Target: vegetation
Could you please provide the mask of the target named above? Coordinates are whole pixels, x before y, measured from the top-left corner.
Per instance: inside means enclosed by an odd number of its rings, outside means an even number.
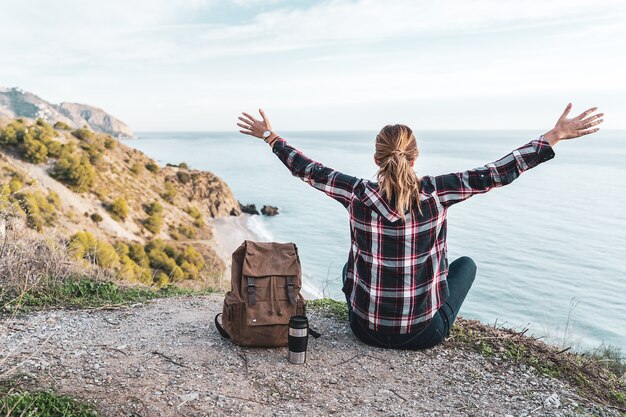
[[[335,300],[330,298],[323,298],[311,300],[307,302],[307,308],[311,308],[319,310],[325,313],[328,317],[333,317],[341,321],[348,322],[348,310],[346,302],[340,301]]]
[[[188,164],[185,162],[183,162],[178,165],[178,166],[181,170],[182,169],[188,170],[189,168]]]
[[[151,267],[156,270],[157,275],[160,271],[165,274],[170,282],[178,282],[187,279],[199,279],[201,271],[205,268],[206,264],[203,256],[191,245],[186,245],[182,247],[175,247],[160,239],[155,239],[146,245],[145,250]],[[164,279],[160,275],[156,278]]]
[[[134,163],[131,167],[130,169],[133,174],[136,175],[140,175],[143,171],[145,167],[145,166],[140,163]]]
[[[89,129],[89,128],[85,126],[81,128],[73,131],[72,134],[75,137],[80,140],[85,140],[92,139],[94,136],[94,132]]]
[[[162,211],[163,213],[163,208],[156,200],[146,208],[146,212],[149,216],[144,222],[144,227],[154,234],[158,234],[162,228],[163,222]]]
[[[87,191],[91,188],[95,181],[96,173],[87,155],[79,155],[66,147],[62,151],[60,156],[51,170],[50,175],[54,178],[68,185],[73,190],[80,193]]]
[[[103,221],[103,219],[101,215],[97,213],[92,213],[90,217],[92,221],[98,224]]]
[[[27,224],[30,228],[41,231],[45,225],[54,226],[56,218],[56,211],[60,206],[60,201],[58,195],[51,193],[46,197],[41,191],[37,190],[31,193],[23,192],[15,193],[11,199],[19,204],[19,207],[26,216]]]
[[[53,125],[54,129],[69,131],[72,129],[70,126],[63,122],[59,121],[58,121]]]
[[[86,403],[65,395],[60,395],[49,390],[39,391],[30,391],[22,388],[13,382],[2,382],[0,385],[0,415],[4,416],[47,417],[96,417],[99,415],[91,404]]]
[[[155,173],[159,172],[160,169],[158,165],[153,161],[150,161],[145,164],[146,170],[147,168],[149,172]]]
[[[121,264],[120,258],[115,249],[111,244],[105,241],[97,239],[90,233],[85,231],[80,231],[71,236],[69,243],[70,253],[77,259],[86,259],[99,266],[105,268],[119,268]]]
[[[165,185],[164,183],[165,190],[161,193],[161,197],[166,201],[173,205],[174,201],[174,200],[177,194],[175,186],[173,182],[171,181],[165,181]]]
[[[201,228],[205,226],[205,225],[202,214],[199,209],[195,206],[188,206],[185,210],[185,212],[191,216],[194,220],[194,226]]]
[[[540,374],[568,381],[578,388],[582,396],[626,410],[626,381],[623,376],[626,365],[619,349],[610,347],[599,349],[595,352],[583,354],[569,352],[569,348],[561,349],[525,335],[525,331],[519,332],[509,329],[491,327],[474,320],[457,319],[452,330],[448,345],[476,350],[486,356],[496,356],[532,367]]]
[[[46,161],[48,156],[48,150],[46,146],[40,141],[34,139],[28,133],[24,137],[22,147],[23,156],[26,161],[37,164],[42,163]]]
[[[107,208],[111,215],[115,220],[120,220],[124,221],[128,215],[129,211],[128,203],[126,202],[125,198],[121,197],[117,197]]]
[[[180,183],[185,184],[189,183],[191,179],[191,177],[189,173],[184,171],[178,171],[176,174],[177,178]]]
[[[107,136],[104,141],[104,146],[105,148],[110,150],[115,148],[117,144],[117,141],[113,138],[111,136]]]

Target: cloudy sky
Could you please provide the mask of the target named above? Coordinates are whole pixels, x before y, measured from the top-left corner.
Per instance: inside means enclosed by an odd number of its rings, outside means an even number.
[[[406,0],[341,0],[319,1],[289,0],[58,0],[0,0],[0,86],[18,86],[53,102],[72,101],[98,105],[130,124],[134,130],[233,130],[237,113],[265,108],[276,130],[375,130],[387,123],[406,123],[417,129],[550,129],[568,101],[574,102],[574,112],[596,105],[607,114],[605,128],[626,128],[626,0],[526,0],[454,0],[442,1]]]

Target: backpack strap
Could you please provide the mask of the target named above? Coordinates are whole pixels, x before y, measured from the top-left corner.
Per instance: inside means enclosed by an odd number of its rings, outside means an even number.
[[[220,313],[216,315],[214,321],[217,329],[221,336],[227,339],[231,339],[229,335],[220,323],[219,324],[218,317],[223,314],[221,313]]]
[[[247,285],[248,303],[249,305],[254,306],[256,303],[256,295],[255,278],[247,276]]]
[[[295,291],[294,286],[294,280],[291,276],[287,278],[287,289],[289,300],[292,305],[296,305],[297,302],[296,299]]]

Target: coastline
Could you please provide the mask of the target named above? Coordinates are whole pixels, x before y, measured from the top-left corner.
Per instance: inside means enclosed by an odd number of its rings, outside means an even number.
[[[249,240],[263,242],[269,242],[274,240],[270,232],[265,229],[263,224],[257,219],[258,215],[254,215],[243,213],[238,216],[231,216],[212,219],[208,223],[213,227],[214,233],[214,238],[211,243],[218,256],[224,261],[226,268],[222,277],[224,280],[230,280],[232,259],[232,254],[245,240]],[[318,292],[312,284],[307,281],[306,275],[303,270],[302,275],[303,286],[301,290],[302,295],[306,300],[310,300],[319,298]]]

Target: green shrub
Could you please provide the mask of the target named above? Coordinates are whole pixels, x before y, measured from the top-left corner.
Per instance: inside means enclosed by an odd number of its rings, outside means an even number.
[[[191,177],[189,173],[182,171],[178,171],[176,174],[178,181],[183,184],[187,184],[191,179]]]
[[[150,263],[147,255],[142,244],[138,242],[132,242],[128,245],[129,247],[129,257],[135,262],[139,265],[143,267],[148,267]]]
[[[82,141],[91,139],[94,137],[94,133],[88,128],[85,125],[83,128],[77,129],[71,133],[73,136]]]
[[[188,164],[185,162],[183,162],[178,165],[178,166],[181,170],[182,169],[188,170],[189,168]]]
[[[58,121],[53,125],[54,129],[69,131],[72,129],[70,126],[63,122],[59,121]]]
[[[160,195],[163,199],[171,204],[173,204],[175,198],[177,194],[176,189],[174,183],[170,181],[166,181],[165,184],[165,191]]]
[[[155,234],[159,233],[162,227],[163,223],[163,216],[162,218],[163,207],[156,201],[147,206],[145,210],[149,217],[143,222],[146,229]]]
[[[145,166],[140,163],[134,163],[131,167],[130,169],[133,174],[138,175],[142,173]]]
[[[159,172],[160,169],[158,165],[153,161],[149,161],[149,162],[145,164],[146,170],[147,168],[149,172],[155,173]]]
[[[108,210],[111,214],[114,219],[119,221],[120,220],[124,221],[128,215],[129,211],[129,207],[124,197],[117,197],[112,204],[107,207]]]
[[[178,227],[178,232],[189,239],[192,239],[196,237],[196,231],[197,229],[193,227],[185,225],[182,225]]]
[[[32,128],[34,138],[44,142],[57,136],[56,131],[47,123],[43,119],[39,118],[36,123]]]
[[[48,193],[47,200],[48,202],[53,205],[56,210],[60,209],[62,205],[61,206],[61,201],[59,195],[55,192],[51,191]]]
[[[44,143],[46,147],[48,152],[48,156],[53,158],[57,158],[61,155],[63,148],[63,144],[57,140],[51,139],[50,139],[45,142]]]
[[[110,150],[115,148],[117,143],[115,139],[110,136],[107,136],[104,141],[104,146],[105,148]]]
[[[103,221],[103,217],[99,214],[97,213],[92,213],[90,217],[92,221],[98,224]]]
[[[90,233],[85,231],[75,233],[70,239],[69,246],[71,251],[77,259],[87,259],[96,264],[104,268],[116,268],[120,267],[120,258],[115,249],[111,244],[105,241],[97,239]]]
[[[4,129],[0,130],[0,145],[9,146],[14,146],[22,142],[24,137],[26,134],[26,126],[21,122],[17,120],[14,120],[5,127]]]
[[[170,281],[169,280],[168,275],[161,271],[160,271],[155,275],[154,280],[155,285],[159,288],[162,288],[168,285],[169,285]]]
[[[205,226],[205,222],[204,222],[202,213],[201,212],[197,207],[193,206],[188,206],[185,210],[185,212],[191,216],[194,220],[194,224],[197,228],[201,228]]]
[[[40,141],[36,139],[32,138],[32,135],[26,134],[23,141],[22,146],[22,152],[24,159],[29,162],[37,164],[45,162],[47,159],[48,154],[48,150],[46,146]]]
[[[41,232],[46,224],[49,225],[54,225],[56,218],[56,208],[54,204],[49,201],[50,195],[46,198],[41,191],[38,190],[31,193],[20,193],[15,195],[15,198],[23,212],[26,214],[26,224],[31,228]]]
[[[162,214],[163,210],[163,208],[159,202],[155,201],[149,205],[145,208],[146,213],[150,215],[157,215]]]
[[[22,189],[23,185],[21,180],[16,176],[15,176],[10,180],[9,185],[9,187],[11,194],[15,193]]]
[[[64,147],[63,151],[49,173],[52,177],[66,184],[75,191],[80,193],[89,190],[95,181],[96,174],[94,169],[86,155],[79,156],[73,153]]]
[[[162,215],[151,215],[144,221],[144,225],[148,231],[152,232],[153,234],[157,234],[160,232],[163,225],[163,220]]]

